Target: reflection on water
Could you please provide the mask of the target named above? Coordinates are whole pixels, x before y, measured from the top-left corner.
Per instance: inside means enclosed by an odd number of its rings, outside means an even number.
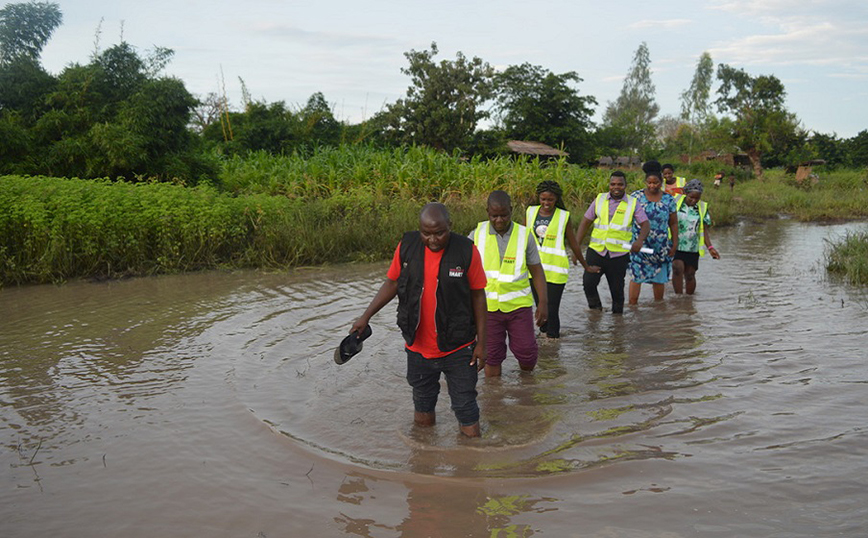
[[[374,333],[359,356],[339,367],[332,360],[333,349],[384,279],[385,264],[298,270],[288,274],[216,273],[0,290],[0,433],[4,490],[0,495],[0,535],[238,535],[475,536],[586,535],[593,536],[796,535],[853,534],[868,517],[868,499],[860,480],[866,474],[864,408],[868,369],[865,350],[868,304],[862,292],[827,277],[820,263],[823,239],[867,225],[810,226],[783,221],[758,225],[747,223],[715,233],[722,260],[700,260],[698,295],[653,303],[648,296],[622,317],[587,311],[575,273],[562,302],[562,339],[541,341],[539,368],[527,375],[509,358],[502,378],[480,380],[483,438],[471,440],[459,436],[444,389],[435,428],[415,429],[401,343],[391,306],[373,319]]]

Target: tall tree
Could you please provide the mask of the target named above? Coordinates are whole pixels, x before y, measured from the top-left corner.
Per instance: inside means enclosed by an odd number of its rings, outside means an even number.
[[[433,60],[439,51],[435,42],[429,50],[418,51],[414,50],[404,53],[410,65],[400,71],[412,78],[405,99],[400,99],[388,108],[382,120],[391,136],[401,143],[417,143],[448,151],[469,145],[478,122],[488,116],[488,112],[482,109],[482,104],[491,96],[493,69],[478,57],[468,60],[459,50],[454,61],[443,60],[438,64]]]
[[[868,130],[862,130],[857,135],[852,138],[847,140],[847,145],[850,163],[856,166],[863,166],[868,167]]]
[[[307,104],[299,111],[299,118],[301,122],[301,139],[314,146],[340,144],[341,125],[335,117],[322,92],[316,92],[308,99]]]
[[[681,95],[681,118],[688,123],[690,128],[688,153],[689,159],[693,154],[693,144],[697,133],[701,132],[704,125],[711,111],[710,94],[713,81],[714,71],[713,61],[709,52],[703,52],[698,61],[695,72],[690,85]]]
[[[620,95],[614,103],[610,102],[604,114],[603,121],[604,127],[609,127],[611,132],[619,133],[622,148],[635,153],[640,152],[652,146],[654,142],[654,121],[659,111],[655,98],[656,89],[651,79],[650,54],[647,45],[644,41],[636,50],[631,66],[625,79]]]
[[[742,70],[721,63],[718,67],[717,76],[721,83],[717,93],[719,97],[715,102],[720,111],[731,115],[730,135],[735,145],[747,154],[750,159],[755,175],[762,177],[762,157],[764,153],[780,149],[791,142],[798,128],[798,121],[795,115],[787,111],[785,104],[786,92],[784,86],[778,78],[772,75],[761,75],[754,77]]]
[[[21,58],[38,59],[44,46],[54,31],[62,23],[62,14],[57,3],[32,1],[28,3],[7,4],[0,12],[0,63],[7,63]]]
[[[538,66],[525,63],[517,66],[511,66],[494,77],[495,93],[495,109],[507,137],[538,141],[554,146],[563,146],[574,162],[581,162],[593,156],[590,130],[593,126],[591,118],[596,100],[591,96],[581,96],[570,84],[579,84],[582,80],[576,72],[571,71],[558,75]]]

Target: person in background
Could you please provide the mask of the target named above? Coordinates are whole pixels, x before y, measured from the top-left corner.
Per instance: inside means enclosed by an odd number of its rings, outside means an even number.
[[[702,250],[703,245],[715,260],[720,258],[719,254],[711,242],[708,229],[712,224],[706,203],[701,201],[703,189],[702,183],[697,179],[693,179],[685,185],[684,194],[676,196],[676,214],[678,219],[679,237],[678,247],[673,263],[673,275],[672,282],[674,291],[677,295],[685,292],[691,296],[695,291],[696,285],[695,273],[698,269],[699,258],[705,254]]]
[[[716,175],[715,173],[713,184],[715,188],[720,187],[723,178],[725,174],[723,171],[719,171]]]
[[[642,283],[651,283],[655,301],[663,300],[666,283],[670,281],[672,261],[678,244],[678,224],[675,199],[669,194],[661,190],[663,180],[658,173],[652,171],[647,174],[645,181],[646,187],[630,194],[636,199],[648,218],[650,230],[644,243],[643,251],[631,253],[629,266],[632,278],[629,287],[629,304],[634,305],[638,303]],[[638,239],[641,229],[635,221],[633,227],[633,240]],[[642,252],[649,249],[653,252]]]
[[[488,196],[487,209],[489,219],[478,224],[471,236],[479,252],[488,282],[485,288],[487,308],[487,337],[486,341],[487,359],[484,369],[486,377],[501,376],[501,364],[506,359],[508,338],[509,346],[523,371],[532,371],[537,363],[538,353],[534,324],[541,326],[545,324],[548,310],[546,282],[536,242],[527,228],[512,221],[512,206],[510,196],[502,190],[495,190]],[[533,300],[529,275],[539,300],[535,317],[533,311]]]
[[[539,246],[539,254],[545,275],[548,304],[547,321],[539,328],[547,337],[555,339],[560,337],[559,307],[564,289],[568,279],[570,264],[567,248],[573,253],[573,264],[580,263],[586,271],[588,267],[575,236],[570,217],[570,212],[566,210],[562,197],[562,191],[558,182],[546,180],[538,184],[536,191],[539,204],[527,207],[525,224],[532,232]],[[539,304],[539,298],[532,284],[531,289],[535,302]]]
[[[612,313],[622,315],[624,300],[624,282],[629,261],[628,252],[639,252],[650,230],[647,216],[634,197],[626,196],[626,175],[620,171],[614,171],[609,179],[609,192],[599,194],[585,212],[576,235],[579,245],[589,229],[591,229],[591,237],[586,256],[588,267],[583,275],[583,288],[590,309],[603,310],[602,303],[597,288],[603,275],[606,277],[612,300]],[[636,239],[632,240],[632,228],[634,221],[640,225],[640,233]]]
[[[736,182],[736,178],[734,174],[730,174],[728,178],[731,192],[734,191],[734,187]]]
[[[414,422],[419,426],[432,426],[435,422],[435,409],[439,394],[441,373],[445,375],[453,412],[458,420],[460,432],[469,437],[478,437],[480,433],[476,385],[479,371],[485,362],[486,316],[485,290],[486,279],[478,251],[466,237],[451,232],[451,220],[445,205],[438,203],[429,203],[424,206],[420,214],[418,231],[405,233],[396,250],[385,281],[361,317],[353,323],[350,332],[363,333],[371,318],[397,295],[399,301],[397,323],[405,340],[407,359],[407,379],[412,388],[415,409]]]
[[[662,167],[662,177],[664,181],[664,191],[671,195],[680,194],[683,192],[683,188],[686,183],[686,179],[683,177],[675,177],[675,167],[671,164],[664,164]]]

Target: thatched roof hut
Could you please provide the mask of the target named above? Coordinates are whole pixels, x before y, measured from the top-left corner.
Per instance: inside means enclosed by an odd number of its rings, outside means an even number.
[[[511,140],[506,143],[510,150],[516,153],[528,155],[532,155],[550,157],[564,157],[569,155],[568,153],[539,142]]]

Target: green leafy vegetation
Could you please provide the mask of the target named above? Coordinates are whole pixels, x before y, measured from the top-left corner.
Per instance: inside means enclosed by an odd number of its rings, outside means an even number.
[[[868,233],[852,233],[839,240],[834,240],[829,242],[826,253],[826,267],[829,272],[841,276],[852,284],[863,285],[868,285]]]

